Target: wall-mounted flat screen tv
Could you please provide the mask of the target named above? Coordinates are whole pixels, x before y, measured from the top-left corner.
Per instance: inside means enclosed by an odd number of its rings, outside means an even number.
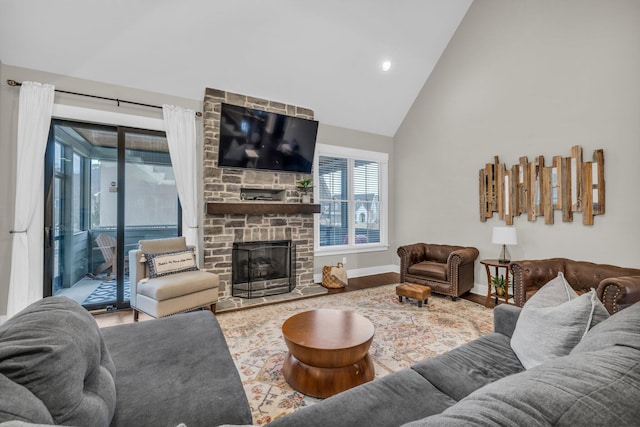
[[[311,172],[316,142],[318,121],[294,117],[222,103],[221,108],[220,131],[220,140],[218,160],[218,167],[231,167],[305,173]]]

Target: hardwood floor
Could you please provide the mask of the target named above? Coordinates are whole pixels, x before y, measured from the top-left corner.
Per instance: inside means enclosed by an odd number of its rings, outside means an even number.
[[[92,313],[97,323],[100,328],[114,326],[118,325],[123,324],[133,323],[133,314],[132,310],[121,310],[123,311],[109,312],[102,312]],[[143,313],[139,313],[139,321],[144,321],[153,319],[152,317],[147,315]]]
[[[344,288],[333,289],[329,289],[327,293],[331,294],[340,293],[376,287],[400,282],[400,277],[398,273],[383,273],[379,274],[348,279],[348,286]]]
[[[379,274],[353,278],[349,278],[347,287],[336,289],[329,289],[327,294],[334,294],[372,288],[397,283],[399,283],[400,277],[399,273],[383,273]],[[105,313],[99,313],[94,316],[99,326],[104,327],[133,322],[132,310],[124,310],[124,311]],[[486,296],[468,293],[460,297],[482,305],[485,305]],[[151,317],[141,313],[140,316],[140,321],[152,319]],[[492,299],[490,309],[496,305]]]

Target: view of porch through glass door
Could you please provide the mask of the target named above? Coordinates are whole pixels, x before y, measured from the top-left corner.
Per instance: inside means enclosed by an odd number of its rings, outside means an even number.
[[[47,152],[45,188],[46,199],[45,216],[45,295],[65,295],[84,305],[87,309],[114,308],[125,308],[129,306],[130,292],[128,269],[128,251],[137,247],[139,240],[178,236],[179,208],[174,176],[164,132],[104,126],[64,121],[53,121]]]

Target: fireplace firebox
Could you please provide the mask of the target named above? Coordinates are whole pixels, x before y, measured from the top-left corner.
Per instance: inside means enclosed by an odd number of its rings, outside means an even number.
[[[232,252],[232,296],[247,298],[254,298],[291,292],[296,286],[295,247],[290,240],[279,240],[277,241],[234,242]]]

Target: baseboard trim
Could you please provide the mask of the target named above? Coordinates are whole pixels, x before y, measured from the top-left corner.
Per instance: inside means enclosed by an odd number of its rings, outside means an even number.
[[[474,294],[486,296],[487,295],[488,287],[486,284],[482,284],[474,283],[474,287],[469,291]]]
[[[353,278],[371,275],[387,273],[392,272],[399,273],[399,266],[392,264],[390,265],[380,266],[363,268],[357,269],[347,269],[347,275],[349,278]],[[322,273],[318,274],[314,274],[314,283],[322,283]]]

